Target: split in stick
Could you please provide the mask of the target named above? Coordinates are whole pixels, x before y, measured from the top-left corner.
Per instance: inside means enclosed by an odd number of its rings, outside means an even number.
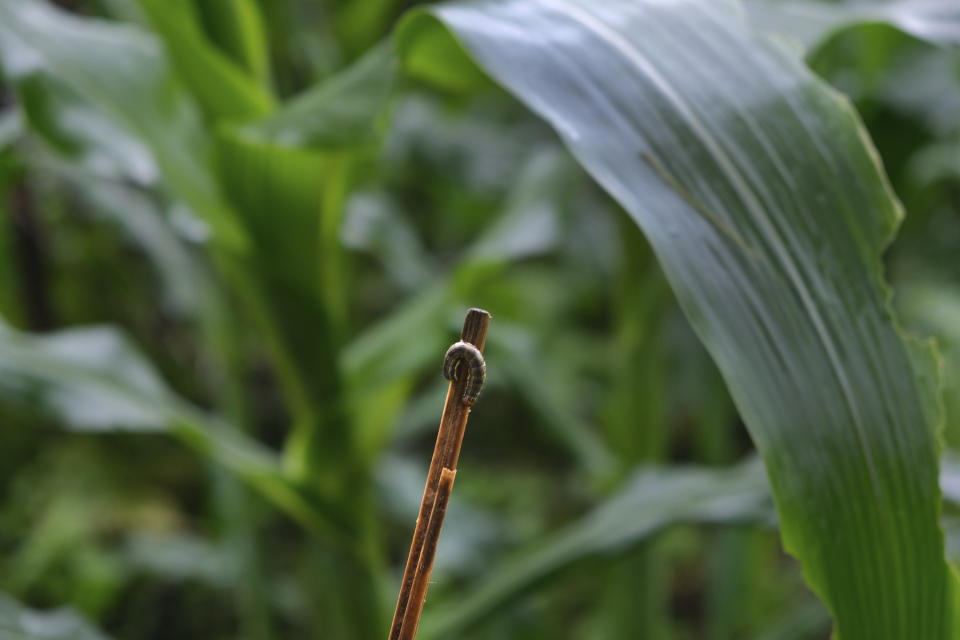
[[[465,374],[450,382],[416,525],[402,581],[396,609],[388,640],[399,640],[406,627],[405,619],[425,544],[432,514],[439,490],[443,471],[455,472],[466,425],[471,406],[463,401],[468,378]],[[491,315],[482,309],[469,309],[461,333],[461,340],[474,346],[482,353]],[[416,631],[416,623],[413,627],[405,637],[412,638]],[[437,524],[437,536],[442,519]],[[419,610],[414,617],[419,618]],[[452,488],[452,474],[450,482]]]

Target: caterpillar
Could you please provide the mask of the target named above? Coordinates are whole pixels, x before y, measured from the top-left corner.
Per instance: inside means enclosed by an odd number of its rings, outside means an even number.
[[[444,359],[443,372],[446,379],[455,382],[460,380],[461,370],[461,363],[465,362],[467,369],[466,373],[467,377],[462,399],[463,403],[469,406],[474,404],[485,382],[486,368],[484,359],[480,351],[473,345],[463,341],[458,341],[449,348]]]

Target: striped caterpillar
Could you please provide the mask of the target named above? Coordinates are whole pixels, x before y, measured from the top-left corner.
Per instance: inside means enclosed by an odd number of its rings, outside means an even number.
[[[461,368],[461,363],[466,363],[466,384],[462,398],[463,403],[469,406],[474,404],[485,382],[486,368],[484,359],[480,351],[473,345],[463,341],[458,341],[449,348],[444,359],[443,372],[446,379],[455,382],[460,380]]]

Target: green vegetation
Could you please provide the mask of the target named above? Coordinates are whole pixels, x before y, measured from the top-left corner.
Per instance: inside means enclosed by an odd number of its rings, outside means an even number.
[[[943,0],[831,3],[764,0],[499,0],[413,7],[391,0],[92,0],[86,1],[0,0],[0,207],[4,215],[0,277],[0,636],[37,639],[267,638],[379,639],[386,635],[446,387],[439,367],[468,306],[488,308],[487,383],[470,421],[419,638],[544,638],[946,640],[960,636],[960,585],[952,565],[960,535],[960,410],[960,7]]]

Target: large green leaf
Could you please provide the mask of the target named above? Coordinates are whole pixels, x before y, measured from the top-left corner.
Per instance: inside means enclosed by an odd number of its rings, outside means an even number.
[[[934,366],[931,350],[903,339],[888,309],[879,256],[903,215],[851,105],[806,70],[796,54],[750,32],[739,4],[728,1],[501,1],[478,5],[451,5],[413,13],[398,28],[398,49],[412,71],[435,81],[451,77],[444,64],[463,65],[466,52],[497,81],[552,125],[586,169],[627,211],[647,235],[689,320],[715,359],[766,465],[782,525],[783,544],[801,561],[808,582],[827,604],[841,638],[953,638],[960,632],[955,578],[946,563],[940,527]],[[444,24],[454,35],[443,55],[427,59],[418,48],[425,42],[435,51]]]

